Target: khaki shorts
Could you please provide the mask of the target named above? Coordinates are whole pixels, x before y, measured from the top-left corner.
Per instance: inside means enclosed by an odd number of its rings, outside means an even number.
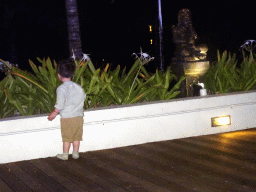
[[[62,141],[65,142],[82,141],[83,127],[83,118],[82,116],[80,117],[66,118],[62,118],[61,121],[61,129]]]

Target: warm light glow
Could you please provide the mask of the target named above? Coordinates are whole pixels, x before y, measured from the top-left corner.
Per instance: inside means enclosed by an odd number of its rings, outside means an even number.
[[[230,125],[231,124],[231,120],[230,116],[223,116],[219,117],[211,118],[212,126],[213,127],[226,125]]]
[[[150,43],[152,46],[153,42],[153,39],[150,39]]]
[[[187,64],[185,64],[183,65],[185,74],[189,76],[202,76],[206,73],[210,66],[209,61],[199,61],[197,62],[191,62]]]
[[[149,31],[152,32],[152,25],[149,25]]]

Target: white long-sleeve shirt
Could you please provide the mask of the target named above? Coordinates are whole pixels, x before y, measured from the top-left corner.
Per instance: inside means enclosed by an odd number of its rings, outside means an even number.
[[[57,100],[55,106],[55,108],[59,109],[61,118],[70,118],[74,117],[83,116],[84,109],[83,108],[86,95],[83,89],[79,84],[75,83],[72,81],[67,81],[58,87],[56,92],[57,94]]]

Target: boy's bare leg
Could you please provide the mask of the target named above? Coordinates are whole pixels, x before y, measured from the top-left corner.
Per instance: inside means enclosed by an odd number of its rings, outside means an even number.
[[[71,144],[71,142],[63,142],[63,154],[58,154],[56,157],[62,160],[68,160],[68,155]]]
[[[70,145],[71,147],[71,142],[63,142],[63,153],[69,153]]]
[[[73,144],[73,151],[78,152],[79,150],[80,145],[80,141],[74,141]]]
[[[78,153],[80,145],[80,141],[73,141],[73,151],[72,156],[74,159],[78,159],[79,157],[79,151]]]

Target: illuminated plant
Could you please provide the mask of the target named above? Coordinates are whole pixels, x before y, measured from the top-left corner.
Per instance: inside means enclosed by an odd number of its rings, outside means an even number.
[[[256,41],[254,40],[249,40],[245,41],[245,42],[242,46],[241,44],[241,49],[244,50],[248,51],[248,52],[252,53],[252,52],[256,45]]]

